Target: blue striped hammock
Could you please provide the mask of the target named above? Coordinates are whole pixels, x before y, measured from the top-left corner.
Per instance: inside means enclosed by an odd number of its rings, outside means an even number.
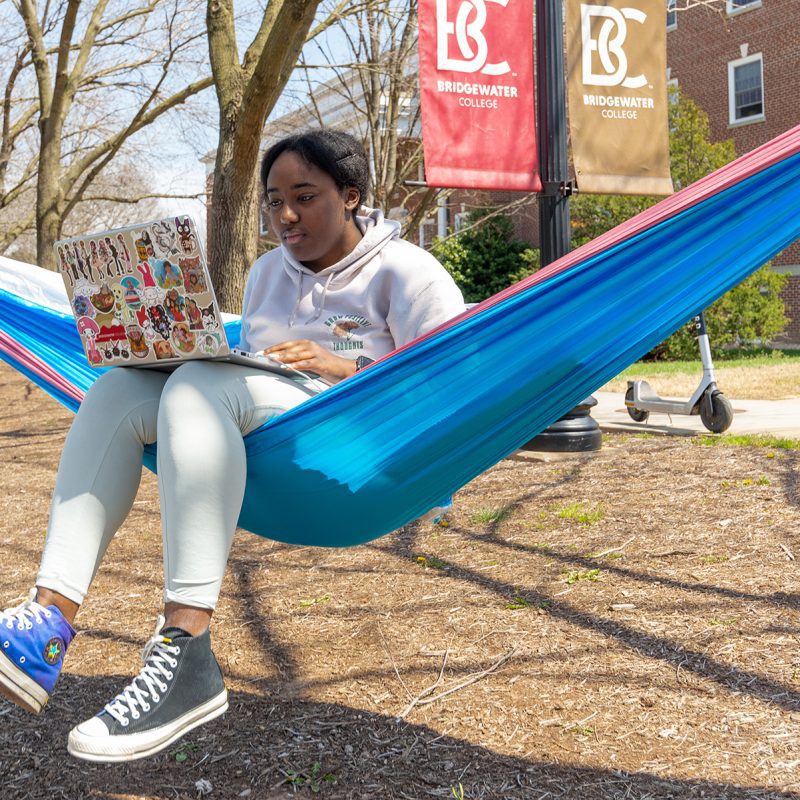
[[[347,380],[272,421],[245,438],[249,477],[239,525],[257,534],[285,542],[325,546],[355,545],[381,536],[413,520],[528,441],[771,258],[800,237],[800,126],[673,196]],[[88,366],[57,275],[0,258],[0,356],[73,411],[98,372]],[[144,464],[155,470],[155,447],[147,447]],[[238,339],[238,321],[225,323],[232,340]]]

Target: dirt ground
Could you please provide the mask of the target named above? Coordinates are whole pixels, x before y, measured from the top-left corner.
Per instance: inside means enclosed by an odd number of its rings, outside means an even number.
[[[71,759],[64,748],[70,727],[99,710],[138,670],[140,650],[159,612],[162,575],[157,490],[147,474],[133,513],[113,543],[78,619],[80,627],[52,702],[41,717],[31,717],[7,704],[0,705],[0,798],[14,798],[346,798],[583,799],[603,798],[800,798],[800,500],[800,451],[701,445],[685,438],[609,435],[598,453],[548,463],[518,453],[459,491],[448,528],[420,522],[365,546],[344,550],[291,547],[238,532],[212,634],[230,692],[230,711],[157,756],[127,765],[91,765]],[[59,450],[71,417],[54,402],[3,365],[0,369],[0,508],[0,602],[9,606],[34,580]]]

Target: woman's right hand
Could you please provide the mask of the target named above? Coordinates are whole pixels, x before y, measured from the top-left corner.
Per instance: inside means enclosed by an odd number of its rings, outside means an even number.
[[[265,349],[263,353],[295,369],[306,372],[314,372],[330,383],[336,383],[354,374],[356,370],[356,361],[337,356],[316,342],[306,339],[283,342]]]

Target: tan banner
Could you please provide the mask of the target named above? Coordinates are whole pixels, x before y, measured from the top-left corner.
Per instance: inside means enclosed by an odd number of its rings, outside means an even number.
[[[572,153],[579,192],[589,193],[663,195],[673,192],[670,175],[667,109],[665,0],[599,0],[589,3],[578,0],[566,0],[566,19],[569,113]]]

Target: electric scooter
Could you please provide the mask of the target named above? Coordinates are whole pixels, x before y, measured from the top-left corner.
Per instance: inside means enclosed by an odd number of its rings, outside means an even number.
[[[629,415],[635,422],[646,422],[651,412],[681,415],[700,415],[703,424],[710,432],[721,433],[730,428],[733,418],[733,407],[716,385],[709,341],[703,311],[694,320],[703,368],[703,374],[700,384],[688,401],[670,400],[660,398],[645,380],[629,381],[625,397],[625,404]]]

